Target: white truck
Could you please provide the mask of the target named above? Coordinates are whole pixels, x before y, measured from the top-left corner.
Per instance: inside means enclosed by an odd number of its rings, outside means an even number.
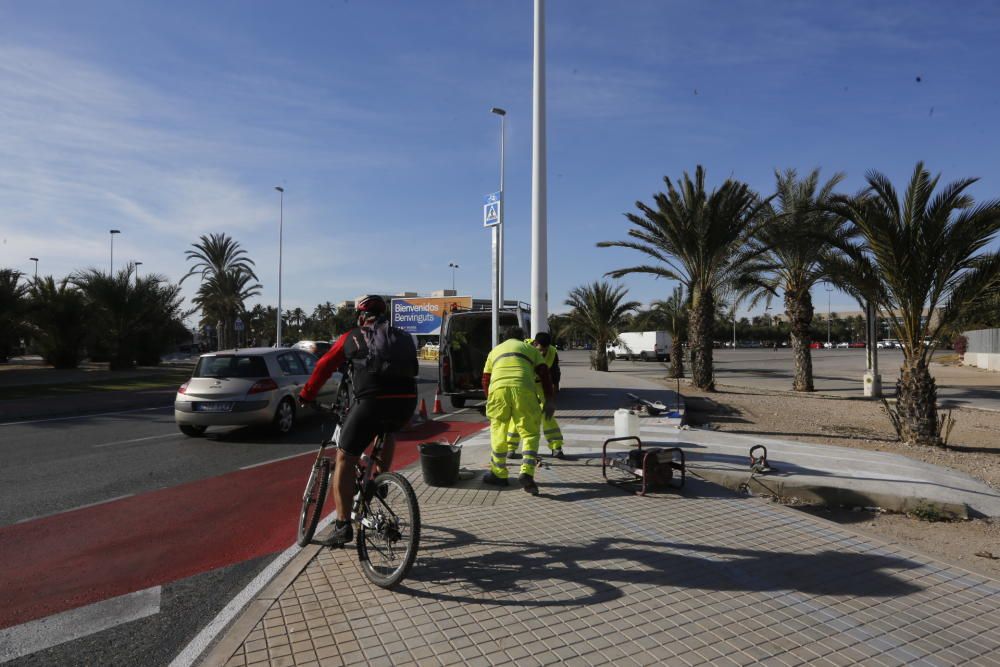
[[[646,361],[658,360],[663,361],[670,361],[671,337],[666,331],[647,331],[645,332],[627,332],[619,334],[618,339],[609,344],[607,350],[610,358],[639,359]]]

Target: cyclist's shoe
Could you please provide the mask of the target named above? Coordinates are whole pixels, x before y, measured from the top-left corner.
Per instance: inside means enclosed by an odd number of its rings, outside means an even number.
[[[492,471],[488,471],[483,477],[482,480],[485,484],[497,486],[504,487],[508,486],[508,480],[505,478],[500,478],[494,475]]]
[[[516,460],[522,459],[522,455],[516,451],[509,451],[507,455],[508,460],[509,459]]]
[[[564,459],[565,457],[565,453],[564,453],[562,448],[559,448],[552,451],[552,456],[558,459]]]
[[[349,543],[353,540],[353,527],[350,522],[346,522],[342,525],[334,524],[333,530],[329,536],[322,540],[317,540],[317,543],[323,546],[334,548],[342,547]]]
[[[537,484],[535,483],[532,475],[522,474],[518,477],[523,490],[532,495],[537,496],[539,492]]]

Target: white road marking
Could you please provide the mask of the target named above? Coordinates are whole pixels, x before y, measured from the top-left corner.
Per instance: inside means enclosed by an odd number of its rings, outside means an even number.
[[[58,515],[82,509],[94,507],[130,497],[136,495],[130,493],[91,503],[86,504],[68,509],[41,515],[34,516],[19,520],[13,523],[18,524]]]
[[[133,443],[166,438],[178,438],[182,436],[182,434],[172,433],[164,434],[132,439],[92,445],[92,448],[100,448]]]
[[[262,462],[241,467],[240,470],[245,470],[268,465],[278,462],[313,454],[316,453],[307,451],[278,458]]]
[[[169,665],[169,667],[191,667],[215,639],[256,596],[287,564],[302,549],[294,544],[274,559],[269,566],[263,570],[235,597],[228,603],[210,623],[203,628]],[[318,524],[316,532],[320,532],[334,520],[333,512]]]
[[[101,413],[93,413],[89,414],[72,416],[21,421],[0,423],[0,427],[6,426],[21,425],[61,421],[89,419],[93,417],[114,415],[163,410],[173,410],[173,405],[166,406],[126,410]]]
[[[160,613],[161,586],[151,588],[112,598],[5,629],[0,630],[0,663],[12,660],[70,641],[91,635],[119,625]]]

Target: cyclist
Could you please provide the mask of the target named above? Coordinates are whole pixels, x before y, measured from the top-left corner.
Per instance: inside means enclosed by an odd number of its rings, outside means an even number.
[[[327,379],[346,362],[353,382],[353,403],[341,430],[333,479],[333,494],[337,515],[333,533],[322,544],[329,546],[344,546],[354,538],[350,515],[355,488],[354,471],[358,459],[375,437],[383,433],[387,434],[380,461],[374,462],[379,472],[390,470],[396,442],[391,434],[404,426],[413,415],[417,400],[416,377],[419,369],[415,348],[411,359],[404,360],[404,372],[378,373],[368,368],[368,343],[376,327],[386,326],[386,302],[380,295],[368,295],[357,300],[355,307],[358,313],[357,326],[343,334],[319,361],[299,396],[301,403],[312,402]]]

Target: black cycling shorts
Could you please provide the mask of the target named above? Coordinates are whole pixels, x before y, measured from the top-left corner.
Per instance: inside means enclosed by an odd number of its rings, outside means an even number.
[[[355,456],[360,456],[376,436],[382,433],[393,433],[401,429],[413,416],[417,400],[415,396],[408,398],[361,398],[351,407],[341,431],[338,447],[346,453]]]

